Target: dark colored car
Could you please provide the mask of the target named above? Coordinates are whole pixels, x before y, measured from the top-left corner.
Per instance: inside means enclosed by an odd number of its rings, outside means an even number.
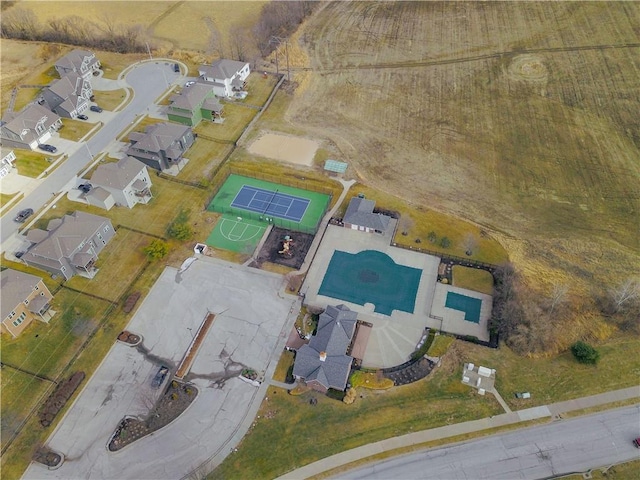
[[[91,190],[92,186],[90,183],[86,183],[84,184],[80,184],[78,187],[78,189],[85,193],[87,193]]]
[[[636,448],[640,448],[640,437],[635,439],[634,438],[633,443],[636,447]]]
[[[178,63],[175,63],[173,68],[174,70],[174,72],[179,73],[180,71],[180,67]]]
[[[48,144],[39,144],[38,147],[41,150],[53,153],[57,152],[57,148],[55,146]]]
[[[166,366],[161,366],[157,373],[152,381],[152,386],[155,388],[160,388],[160,387],[163,383],[169,372],[169,368]]]
[[[26,208],[28,209],[21,210],[14,219],[14,221],[21,223],[25,222],[34,212],[32,208]]]
[[[83,114],[79,114],[81,115],[77,115],[77,118],[81,120],[86,120],[84,121],[88,120],[88,116]]]
[[[20,259],[26,252],[24,251],[19,251],[14,254],[16,258]]]
[[[101,113],[103,110],[102,108],[97,105],[93,105],[91,106],[90,107],[90,111],[97,112],[97,113]]]

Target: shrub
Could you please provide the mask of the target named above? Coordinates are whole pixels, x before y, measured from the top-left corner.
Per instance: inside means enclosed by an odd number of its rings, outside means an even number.
[[[180,240],[188,240],[192,238],[193,234],[193,230],[188,224],[184,223],[180,223],[178,224],[174,224],[170,227],[169,231],[169,235],[173,238]]]
[[[451,246],[451,242],[449,238],[448,240],[448,237],[443,237],[440,241],[440,246],[445,249],[450,247]]]
[[[168,254],[169,250],[169,245],[165,242],[158,239],[154,239],[148,246],[144,248],[144,253],[151,259],[160,259],[164,257]]]
[[[596,364],[599,359],[599,352],[595,348],[588,344],[582,341],[578,341],[571,346],[571,350],[574,356],[578,362],[586,364]]]
[[[430,231],[427,236],[428,241],[433,244],[435,244],[437,241],[437,235],[434,231]]]

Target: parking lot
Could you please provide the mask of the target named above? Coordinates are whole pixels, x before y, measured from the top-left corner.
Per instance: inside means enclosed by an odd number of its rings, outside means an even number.
[[[142,345],[138,348],[115,342],[109,353],[46,443],[49,448],[64,455],[67,459],[58,470],[48,470],[41,464],[32,463],[23,477],[28,479],[61,478],[175,479],[180,477],[223,449],[243,420],[258,389],[236,378],[241,368],[247,367],[262,372],[279,357],[278,340],[286,337],[297,312],[292,308],[297,298],[282,293],[283,276],[203,257],[181,273],[175,268],[167,267],[128,325],[127,330],[143,337]],[[202,321],[210,313],[217,315],[200,348],[187,379],[199,388],[199,395],[184,413],[168,426],[116,452],[109,452],[106,445],[124,415],[143,416],[163,389],[153,389],[152,381],[160,365],[170,366],[173,373],[189,346]]]

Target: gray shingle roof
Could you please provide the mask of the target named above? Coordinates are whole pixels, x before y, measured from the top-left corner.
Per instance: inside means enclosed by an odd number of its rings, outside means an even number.
[[[347,223],[366,227],[384,232],[388,226],[390,221],[390,217],[379,213],[373,213],[375,205],[374,201],[359,197],[354,197],[350,202],[343,219],[344,223]]]
[[[307,381],[314,380],[318,382],[326,388],[335,388],[341,390],[345,389],[353,358],[345,354],[354,334],[357,319],[357,313],[350,310],[344,305],[330,306],[320,315],[317,332],[311,339],[308,345],[302,346],[297,352],[293,371],[294,375],[303,378]],[[326,356],[323,361],[321,353]]]
[[[42,279],[37,276],[10,269],[6,269],[0,273],[0,310],[1,319],[5,319],[16,306],[27,298],[35,288],[35,287]]]
[[[139,175],[142,170],[146,168],[145,164],[130,156],[127,156],[116,162],[100,165],[92,175],[90,181],[92,185],[124,189]]]
[[[211,64],[210,66],[206,65],[201,65],[199,70],[205,72],[205,75],[212,78],[223,79],[231,78],[237,73],[244,68],[247,62],[243,62],[225,59],[219,59]]]
[[[35,138],[35,128],[37,124],[42,124],[45,130],[50,128],[56,122],[60,120],[59,116],[42,106],[34,103],[28,105],[19,113],[12,112],[5,115],[5,123],[2,127],[19,135],[25,128],[32,134],[22,138]]]
[[[137,139],[135,146],[136,149],[152,152],[159,152],[168,149],[175,140],[184,136],[190,127],[178,124],[164,123],[153,125],[148,127],[144,135],[140,136],[130,134],[130,139],[133,140]]]
[[[212,94],[213,90],[212,85],[196,83],[197,84],[184,88],[180,94],[173,95],[170,100],[172,101],[171,107],[188,110],[190,111],[202,104],[208,95]]]

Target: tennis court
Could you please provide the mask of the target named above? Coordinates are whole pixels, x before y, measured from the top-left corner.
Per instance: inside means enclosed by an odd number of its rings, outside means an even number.
[[[310,203],[309,199],[299,197],[278,192],[278,190],[272,191],[247,185],[243,185],[231,203],[232,207],[240,208],[269,216],[273,216],[297,222],[301,221]]]
[[[207,210],[241,217],[304,233],[315,234],[319,226],[321,220],[329,205],[331,197],[325,194],[258,179],[235,174],[231,174],[226,179],[208,206]]]
[[[398,310],[410,313],[414,312],[416,296],[422,273],[421,269],[396,264],[391,257],[384,253],[372,250],[366,250],[355,254],[336,250],[332,256],[318,293],[320,295],[343,300],[360,305],[370,303],[375,305],[375,312],[390,316],[393,310]]]
[[[475,298],[449,291],[446,298],[445,307],[464,312],[465,315],[464,320],[479,324],[480,318],[480,314],[482,303],[482,299]]]
[[[249,254],[253,252],[263,235],[266,228],[265,224],[257,221],[229,215],[223,215],[218,221],[207,239],[205,243],[210,246],[236,252]]]

